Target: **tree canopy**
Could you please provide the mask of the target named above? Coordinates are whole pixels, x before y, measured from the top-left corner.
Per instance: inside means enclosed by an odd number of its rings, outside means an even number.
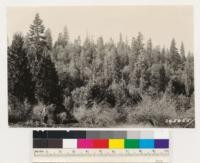
[[[191,105],[194,94],[194,58],[191,52],[187,53],[182,42],[180,48],[178,48],[174,37],[169,48],[165,47],[154,46],[153,41],[150,37],[145,44],[143,35],[139,32],[137,36],[133,37],[130,42],[120,34],[118,42],[111,39],[108,41],[104,41],[103,37],[98,37],[96,41],[88,36],[83,41],[79,36],[73,40],[70,39],[67,26],[65,26],[54,42],[51,29],[45,27],[42,20],[38,14],[36,14],[28,33],[25,37],[18,33],[14,35],[12,43],[8,48],[8,70],[9,100],[15,97],[22,103],[27,99],[34,104],[50,106],[52,103],[54,107],[54,120],[61,116],[66,118],[64,113],[73,115],[77,108],[86,108],[89,110],[100,107],[102,111],[107,108],[106,113],[110,109],[117,112],[113,115],[118,117],[126,120],[127,116],[126,111],[127,108],[136,108],[143,103],[146,97],[150,98],[152,101],[156,100],[160,100],[166,96],[168,100],[174,100],[176,104],[175,111],[182,107],[186,110],[194,105]],[[188,102],[186,107],[183,99]]]

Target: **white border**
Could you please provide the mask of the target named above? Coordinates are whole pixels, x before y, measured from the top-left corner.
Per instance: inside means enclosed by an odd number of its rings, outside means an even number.
[[[6,138],[19,138],[9,142],[13,147],[12,143],[17,144],[22,146],[13,148],[13,150],[9,149],[5,149],[5,153],[0,159],[4,160],[4,162],[11,163],[10,160],[17,162],[21,161],[14,159],[22,155],[21,162],[24,163],[31,160],[31,151],[29,156],[19,153],[22,150],[29,151],[31,148],[32,141],[29,137],[30,143],[27,142],[27,136],[31,136],[32,129],[46,130],[53,130],[53,128],[30,128],[26,129],[22,128],[9,128],[8,124],[7,93],[7,44],[7,38],[6,11],[6,7],[21,6],[41,6],[80,5],[194,5],[194,46],[195,68],[195,101],[196,123],[196,129],[163,129],[172,131],[173,141],[171,141],[171,146],[176,147],[172,151],[173,155],[172,160],[175,160],[175,163],[181,163],[177,161],[178,159],[182,163],[191,162],[198,162],[198,152],[200,144],[199,138],[200,132],[200,114],[199,109],[200,103],[198,99],[200,99],[200,83],[199,85],[200,79],[200,60],[199,56],[200,52],[200,12],[200,0],[31,0],[0,0],[0,66],[1,64],[0,73],[0,127],[1,131],[0,132],[4,132],[3,138],[6,140]],[[156,131],[161,129],[154,128],[150,129],[137,128],[133,129],[127,128],[120,129],[120,128],[90,128],[87,130],[97,130],[95,129],[104,130],[152,130]],[[184,148],[188,148],[183,146],[189,135],[192,144],[193,141],[193,150],[189,153],[184,152]],[[4,141],[0,143],[2,146],[6,145]],[[67,128],[55,128],[62,130]],[[20,143],[17,141],[25,141],[24,143]],[[77,128],[83,130],[86,128]],[[71,129],[78,129],[76,128],[68,128]],[[28,147],[30,149],[23,149]],[[9,152],[13,153],[11,156]],[[19,148],[19,152],[16,150]],[[2,136],[0,133],[0,137]],[[187,158],[187,154],[189,155]]]

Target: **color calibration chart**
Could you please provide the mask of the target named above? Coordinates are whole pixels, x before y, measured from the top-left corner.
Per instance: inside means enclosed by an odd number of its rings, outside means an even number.
[[[85,131],[81,130],[66,131],[62,130],[50,130],[46,131],[33,131],[33,147],[32,162],[35,163],[99,163],[101,162],[108,163],[170,163],[170,150],[169,132],[165,130],[161,131],[115,131],[105,130],[107,131],[97,130],[99,131],[89,130]]]

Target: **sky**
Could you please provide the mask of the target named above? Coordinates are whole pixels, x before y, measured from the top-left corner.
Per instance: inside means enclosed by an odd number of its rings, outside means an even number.
[[[64,26],[67,26],[71,41],[79,35],[80,35],[83,40],[87,35],[95,39],[101,36],[106,40],[112,38],[116,41],[118,41],[120,32],[124,38],[130,41],[132,37],[136,37],[139,31],[144,35],[144,42],[151,38],[154,46],[158,45],[168,47],[173,37],[176,39],[178,49],[182,41],[184,43],[186,51],[193,51],[193,10],[192,6],[60,6],[26,7],[22,7],[9,7],[7,11],[7,23],[8,39],[10,43],[15,32],[21,32],[25,35],[28,31],[29,27],[32,23],[36,13],[38,12],[46,28],[50,28],[52,32],[52,36],[54,41],[57,39],[58,33],[63,31]]]

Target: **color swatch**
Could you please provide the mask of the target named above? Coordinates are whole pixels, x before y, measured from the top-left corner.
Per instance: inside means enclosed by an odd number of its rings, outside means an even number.
[[[125,148],[124,144],[124,140],[126,139],[109,139],[109,148],[112,149],[124,149]]]
[[[49,131],[33,131],[33,148],[55,148],[78,149],[99,149],[97,148],[104,149],[164,149],[169,148],[169,137],[168,133],[156,133],[152,131],[71,131],[57,130],[55,131],[51,130]]]

